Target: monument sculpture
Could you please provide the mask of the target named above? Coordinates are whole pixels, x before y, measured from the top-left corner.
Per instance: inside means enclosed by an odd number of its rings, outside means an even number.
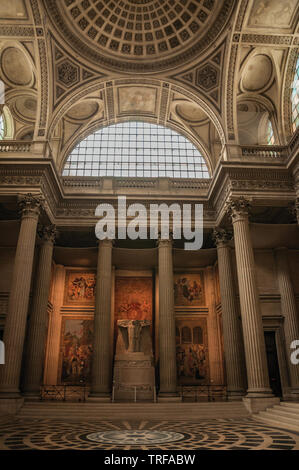
[[[147,320],[117,320],[118,333],[114,366],[114,378],[113,382],[114,392],[114,399],[118,401],[125,400],[153,400],[154,396],[155,380],[152,345],[151,330],[151,321]]]

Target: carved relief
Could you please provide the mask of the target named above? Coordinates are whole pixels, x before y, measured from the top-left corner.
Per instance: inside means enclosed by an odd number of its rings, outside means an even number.
[[[217,69],[211,64],[207,64],[201,68],[197,69],[196,74],[196,85],[207,90],[209,90],[217,86],[219,78],[219,74]]]
[[[155,114],[156,110],[157,102],[157,89],[148,87],[141,86],[139,87],[118,87],[119,110],[120,114],[131,112],[141,112],[146,113]]]
[[[279,0],[271,0],[271,2],[263,0],[255,0],[253,4],[252,10],[249,21],[249,26],[254,27],[286,28],[291,26],[292,20],[298,6],[297,0],[286,0],[282,2]]]
[[[79,71],[78,67],[68,60],[66,60],[58,65],[57,68],[57,80],[61,83],[67,87],[69,87],[78,83],[79,79]]]

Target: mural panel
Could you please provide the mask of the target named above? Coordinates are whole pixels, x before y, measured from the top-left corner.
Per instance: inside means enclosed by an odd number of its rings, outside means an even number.
[[[116,278],[115,291],[115,321],[122,319],[129,319],[148,320],[152,321],[153,299],[153,283],[152,278],[121,277]]]
[[[177,368],[178,381],[179,385],[194,385],[205,384],[209,382],[209,369],[207,331],[207,324],[205,318],[198,318],[196,319],[176,319],[176,346]]]
[[[93,304],[95,300],[96,272],[86,272],[68,271],[66,276],[65,299],[65,304],[72,304],[76,303],[83,304]]]
[[[203,277],[203,273],[194,273],[190,274],[174,274],[174,290],[175,306],[186,306],[193,307],[205,305],[204,284]]]
[[[62,322],[61,354],[60,379],[61,383],[67,383],[75,385],[90,382],[91,374],[92,347],[93,341],[93,327],[94,323],[93,319],[77,318],[64,318]]]

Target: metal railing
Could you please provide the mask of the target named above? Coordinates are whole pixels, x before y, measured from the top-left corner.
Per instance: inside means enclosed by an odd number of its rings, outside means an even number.
[[[157,401],[157,396],[156,387],[154,386],[148,386],[145,390],[143,387],[137,386],[130,386],[126,387],[124,386],[118,387],[117,385],[113,385],[112,390],[112,403],[114,403],[118,401],[123,401],[125,400],[120,399],[116,398],[117,393],[115,393],[119,390],[124,391],[127,393],[131,394],[132,397],[131,400],[127,399],[125,401],[133,401],[131,402],[137,403],[138,401],[142,402],[145,401],[149,401],[149,399],[144,397],[140,399],[140,395],[138,396],[138,392],[141,394],[148,391],[152,392],[152,399],[155,404]]]
[[[66,384],[62,385],[42,385],[40,392],[40,400],[45,401],[72,401],[85,402],[88,395],[88,390],[85,384],[79,385],[73,385]]]
[[[206,401],[210,402],[219,401],[227,401],[228,399],[226,385],[206,384],[202,385],[192,386],[180,386],[180,395],[183,401],[191,401],[195,402]]]

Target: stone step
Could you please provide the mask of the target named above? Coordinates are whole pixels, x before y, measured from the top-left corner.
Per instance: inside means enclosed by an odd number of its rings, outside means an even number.
[[[293,431],[299,432],[299,404],[291,402],[281,402],[281,405],[276,405],[264,411],[262,411],[255,415],[253,415],[253,418],[266,424],[272,425],[276,427],[279,427]]]
[[[299,411],[299,403],[293,402],[281,402],[281,406],[287,408],[293,409]]]
[[[299,432],[299,425],[297,424],[286,423],[282,420],[278,420],[267,415],[268,416],[263,416],[263,417],[258,414],[259,415],[254,415],[253,418],[257,421],[267,425],[272,426],[279,428],[284,429],[291,431]]]
[[[294,409],[286,407],[281,407],[280,405],[276,405],[272,408],[267,409],[270,411],[272,410],[276,413],[284,416],[297,417],[298,421],[299,419],[299,409]]]
[[[263,411],[259,413],[262,417],[268,417],[271,419],[277,420],[279,422],[289,423],[291,424],[298,425],[299,428],[299,422],[298,417],[294,416],[295,417],[292,417],[288,414],[279,413],[275,410],[269,409],[267,411]]]
[[[129,419],[170,420],[168,419],[185,420],[187,419],[194,420],[249,417],[249,414],[242,402],[224,403],[200,403],[153,404],[117,403],[113,404],[109,403],[104,404],[94,403],[75,403],[39,402],[35,403],[27,402],[22,408],[17,416],[21,418],[39,419],[43,418],[50,419],[81,420],[120,419],[122,420]]]

